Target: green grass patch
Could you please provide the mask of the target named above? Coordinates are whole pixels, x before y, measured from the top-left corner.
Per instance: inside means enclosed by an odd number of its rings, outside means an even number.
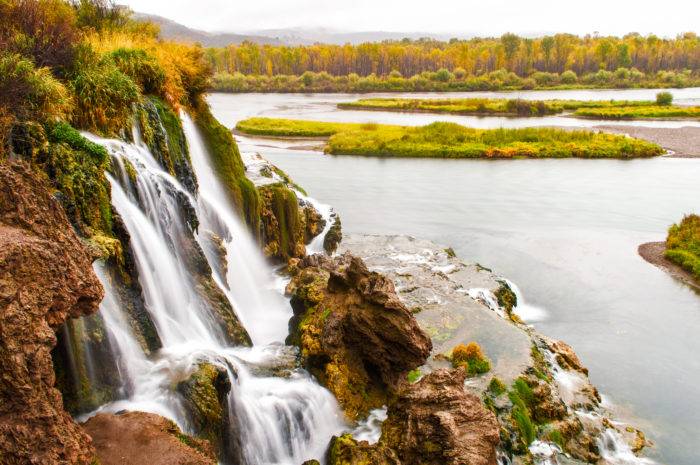
[[[392,157],[466,158],[629,158],[657,156],[665,152],[656,144],[620,135],[599,133],[588,131],[572,131],[550,128],[490,129],[485,130],[469,128],[453,123],[436,122],[423,127],[410,127],[370,124],[344,123],[333,123],[263,118],[252,118],[238,123],[237,130],[250,134],[288,137],[303,136],[322,136],[329,137],[325,150],[329,154]]]
[[[700,106],[694,106],[690,107],[666,105],[651,105],[647,106],[629,106],[611,107],[589,108],[581,108],[573,112],[575,116],[590,118],[615,120],[632,119],[695,118],[700,118]]]
[[[700,280],[700,216],[693,214],[685,216],[681,222],[670,227],[666,242],[666,249],[665,256],[670,260],[679,265],[692,274],[696,279]]]
[[[498,99],[480,98],[442,99],[371,98],[337,104],[339,109],[349,109],[441,113],[484,116],[509,116],[532,117],[542,116],[576,110],[582,108],[598,108],[641,107],[655,104],[651,101],[607,101],[551,100]]]

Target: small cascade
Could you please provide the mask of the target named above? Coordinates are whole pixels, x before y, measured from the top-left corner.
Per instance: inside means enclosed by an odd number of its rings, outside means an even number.
[[[502,279],[510,288],[516,296],[517,300],[517,304],[512,311],[520,317],[524,322],[529,323],[537,322],[546,319],[547,315],[546,311],[540,307],[538,307],[528,303],[520,289],[517,285],[509,280],[502,278]]]
[[[306,246],[307,254],[311,255],[319,253],[325,253],[324,244],[325,238],[333,224],[335,214],[331,206],[320,202],[303,194],[297,190],[294,191],[298,198],[312,205],[316,211],[320,213],[325,223],[324,228],[321,233],[317,236]]]
[[[657,464],[653,460],[635,455],[629,446],[618,432],[613,429],[606,429],[600,436],[597,441],[603,463],[611,465],[653,465]]]
[[[280,291],[280,283],[227,198],[210,165],[203,141],[190,118],[183,114],[183,124],[200,190],[191,194],[172,176],[163,170],[135,132],[134,144],[87,135],[92,140],[106,147],[113,158],[114,173],[109,175],[113,206],[122,219],[130,237],[130,244],[146,307],[163,347],[148,355],[142,346],[103,265],[97,264],[95,270],[105,288],[106,296],[100,309],[121,381],[121,399],[101,406],[99,411],[140,410],[156,413],[170,418],[186,431],[194,431],[181,395],[173,387],[190,376],[203,361],[226,370],[232,385],[228,398],[231,435],[240,448],[238,459],[247,464],[298,464],[311,458],[321,459],[331,436],[347,428],[334,397],[307,373],[294,367],[296,350],[283,345],[292,308]],[[220,317],[221,311],[202,289],[210,289],[207,279],[211,279],[215,292],[227,301],[225,306],[246,328],[254,345],[250,348],[233,346]],[[219,254],[212,242],[221,245]]]

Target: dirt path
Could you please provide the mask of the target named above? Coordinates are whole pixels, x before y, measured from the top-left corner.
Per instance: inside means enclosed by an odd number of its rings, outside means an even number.
[[[678,265],[670,261],[664,256],[665,246],[665,242],[651,242],[643,244],[638,247],[638,252],[640,256],[650,263],[665,271],[675,278],[688,285],[694,289],[700,291],[700,283],[687,271]]]

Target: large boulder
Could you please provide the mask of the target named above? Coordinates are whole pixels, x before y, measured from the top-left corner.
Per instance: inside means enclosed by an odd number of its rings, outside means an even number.
[[[302,259],[295,267],[295,274],[287,290],[293,294],[291,301],[295,316],[290,321],[290,334],[288,342],[300,346],[303,364],[327,387],[335,394],[349,418],[354,419],[374,408],[384,405],[405,381],[408,372],[425,363],[432,347],[430,339],[420,328],[411,312],[402,304],[396,294],[393,283],[383,275],[369,271],[360,258],[349,255],[345,255],[331,259],[321,254]]]
[[[141,412],[127,412],[120,414],[99,414],[91,418],[83,426],[93,439],[100,465],[146,464],[151,465],[215,465],[217,461],[208,442],[183,434],[173,422],[156,414]]]
[[[16,162],[0,162],[0,462],[10,464],[89,464],[93,459],[94,453],[89,436],[78,426],[64,410],[60,393],[54,386],[55,379],[50,352],[56,343],[55,330],[69,318],[76,318],[96,312],[103,295],[103,289],[93,271],[89,254],[74,232],[61,206],[50,194],[48,185],[25,164]]]
[[[383,426],[379,445],[393,449],[403,465],[496,465],[496,447],[499,442],[499,426],[494,414],[485,408],[480,398],[466,391],[464,385],[467,373],[462,367],[455,369],[440,369],[431,373],[418,382],[402,389],[397,398],[388,408],[388,417]]]

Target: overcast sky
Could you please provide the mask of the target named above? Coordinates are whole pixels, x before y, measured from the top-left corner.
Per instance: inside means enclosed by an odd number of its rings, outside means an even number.
[[[665,36],[675,36],[678,32],[697,31],[700,26],[700,0],[424,0],[129,0],[118,0],[136,11],[160,15],[194,28],[211,31],[239,32],[265,29],[294,27],[313,28],[320,27],[343,31],[431,32],[463,35],[467,34],[496,35],[509,31],[522,34],[542,32],[570,32],[580,34],[596,32],[620,35],[628,32],[653,33]]]

